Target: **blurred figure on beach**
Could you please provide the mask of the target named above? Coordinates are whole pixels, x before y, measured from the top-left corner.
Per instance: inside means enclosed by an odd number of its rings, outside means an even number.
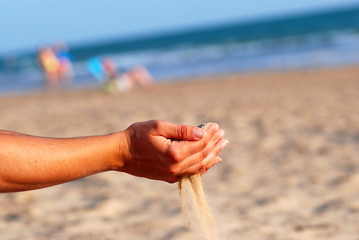
[[[57,44],[53,47],[43,47],[39,49],[37,58],[37,62],[44,74],[45,82],[48,87],[58,87],[62,86],[67,85],[69,81],[73,76],[72,63],[72,59],[65,44],[61,43],[62,44]]]
[[[134,87],[139,86],[143,88],[148,89],[154,84],[154,79],[148,71],[144,66],[138,66],[134,67],[121,75],[120,72],[117,68],[115,63],[110,57],[100,58],[95,57],[89,60],[87,64],[87,68],[96,79],[101,82],[103,89],[107,92],[113,93],[118,92],[127,92],[134,88]]]
[[[58,43],[53,47],[58,61],[59,63],[59,77],[61,81],[66,82],[70,80],[73,76],[72,60],[72,56],[70,54],[66,45],[67,44],[62,43]]]
[[[49,47],[43,47],[39,49],[37,58],[37,62],[40,67],[43,71],[46,83],[46,84],[51,85],[55,85],[59,78],[58,72],[59,66],[59,62],[53,50]]]

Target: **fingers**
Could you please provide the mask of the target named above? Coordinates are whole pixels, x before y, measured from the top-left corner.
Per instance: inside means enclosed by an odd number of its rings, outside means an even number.
[[[208,166],[204,168],[205,169],[199,172],[201,176],[204,174],[211,168],[215,165],[223,161],[220,157],[217,156],[213,162]]]
[[[216,153],[216,157],[218,155],[221,149],[220,150],[220,145],[217,143],[223,139],[224,135],[224,131],[222,129],[218,129],[220,130],[214,132],[213,135],[208,141],[203,149],[199,151],[194,152],[190,155],[182,162],[183,166],[187,168],[196,164],[202,161],[212,152],[213,153],[211,154]]]
[[[172,158],[182,161],[192,155],[201,152],[205,149],[207,149],[203,152],[204,156],[208,154],[211,148],[213,148],[214,144],[219,140],[221,132],[224,134],[223,130],[219,130],[218,124],[212,124],[206,131],[205,137],[203,139],[196,141],[173,141],[169,147],[168,150],[169,155],[174,157]],[[203,159],[204,158],[197,160],[199,161]]]
[[[228,144],[228,140],[220,139],[222,140],[218,141],[208,154],[203,158],[203,154],[202,156],[200,155],[204,153],[199,153],[192,156],[187,159],[186,160],[186,167],[183,167],[184,171],[179,174],[182,175],[192,175],[198,173],[203,173],[207,171],[216,164],[222,161],[222,159],[218,157],[218,155],[223,148]]]
[[[208,129],[209,132],[212,132],[212,136],[208,133],[206,137],[210,137],[205,147],[200,151],[196,152],[185,159],[172,166],[170,173],[166,175],[166,179],[164,180],[170,183],[178,181],[180,176],[188,176],[199,173],[202,175],[206,172],[212,167],[218,163],[222,161],[222,160],[218,155],[223,148],[228,144],[228,141],[223,139],[224,131],[220,129],[216,131],[217,125],[215,124]],[[172,177],[175,176],[175,178]]]

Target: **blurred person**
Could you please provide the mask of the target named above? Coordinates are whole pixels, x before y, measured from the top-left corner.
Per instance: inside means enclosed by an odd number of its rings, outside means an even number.
[[[117,78],[119,74],[115,63],[111,58],[107,57],[103,58],[101,62],[102,62],[103,68],[107,79],[111,81]]]
[[[59,63],[59,70],[58,68],[59,74],[59,78],[63,84],[68,83],[68,82],[73,76],[72,57],[69,52],[67,47],[66,44],[62,43],[58,43],[53,47],[54,51]]]
[[[131,88],[135,86],[136,85],[138,85],[144,88],[150,88],[154,84],[154,80],[153,78],[148,71],[144,66],[136,66],[128,71],[121,77],[126,78],[128,79],[126,80],[125,80],[120,77],[118,84],[121,84],[121,81],[129,81]]]
[[[204,174],[213,166],[222,161],[218,155],[228,141],[223,139],[224,131],[215,124],[211,124],[207,130],[192,126],[178,125],[163,121],[153,120],[151,121],[134,123],[130,127],[123,131],[101,136],[78,137],[62,139],[56,138],[37,137],[9,131],[0,131],[0,192],[13,192],[37,189],[51,186],[71,181],[102,172],[113,170],[130,174],[135,176],[164,181],[171,183],[177,182],[183,176],[193,175],[197,173]]]
[[[49,86],[57,86],[60,78],[59,71],[60,67],[60,63],[57,57],[52,48],[48,47],[43,47],[39,49],[37,58],[37,62],[41,69],[43,70],[46,83]]]
[[[101,60],[101,63],[103,67],[103,68],[105,79],[103,86],[104,90],[111,93],[118,92],[118,90],[122,90],[118,88],[117,82],[119,78],[119,73],[116,66],[115,62],[110,58],[108,57],[106,57]]]
[[[137,66],[122,74],[119,72],[115,63],[111,58],[107,57],[101,58],[96,57],[90,59],[87,63],[87,67],[90,72],[95,78],[101,82],[103,87],[105,91],[113,93],[116,92],[127,92],[138,86],[148,89],[153,86],[154,82],[153,78],[148,71],[144,66]]]
[[[117,91],[115,81],[118,76],[118,74],[115,63],[109,58],[105,58],[95,57],[88,60],[87,64],[87,68],[92,75],[101,83],[101,85],[106,92],[115,92]]]

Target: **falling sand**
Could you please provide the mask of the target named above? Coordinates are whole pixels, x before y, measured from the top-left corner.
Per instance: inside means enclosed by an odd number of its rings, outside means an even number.
[[[202,185],[200,174],[195,174],[195,175],[183,177],[179,182],[179,188],[182,205],[182,209],[184,213],[188,219],[190,227],[197,233],[201,235],[201,239],[208,240],[220,240],[215,221],[206,201],[205,196]],[[200,125],[201,128],[206,129],[210,124],[206,124],[204,125]]]

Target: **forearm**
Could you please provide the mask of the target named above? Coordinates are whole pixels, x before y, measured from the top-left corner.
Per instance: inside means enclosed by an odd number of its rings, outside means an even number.
[[[62,139],[46,138],[17,134],[9,132],[1,131],[0,136],[0,192],[6,192],[30,190],[54,185],[74,180],[93,174],[118,168],[119,161],[119,133],[101,136]]]

